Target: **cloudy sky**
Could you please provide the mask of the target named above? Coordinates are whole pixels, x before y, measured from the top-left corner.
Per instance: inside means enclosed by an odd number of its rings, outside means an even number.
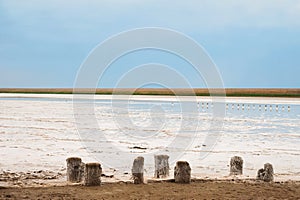
[[[129,0],[125,1],[117,0],[93,0],[89,1],[77,0],[46,0],[42,1],[36,0],[0,0],[0,87],[73,87],[78,69],[93,48],[107,38],[120,32],[136,28],[149,27],[160,27],[176,30],[194,39],[206,50],[217,66],[223,79],[225,87],[300,87],[300,0],[242,0],[199,0],[181,1]],[[186,67],[179,59],[157,51],[146,51],[123,57],[123,61],[115,63],[108,72],[99,87],[115,87],[112,76],[116,79],[132,67],[138,64],[153,62],[166,64],[179,70]],[[205,87],[202,81],[196,79],[189,70],[183,70],[186,77],[193,87]]]

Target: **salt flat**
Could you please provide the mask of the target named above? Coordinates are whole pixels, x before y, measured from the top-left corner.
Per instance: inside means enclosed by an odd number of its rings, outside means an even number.
[[[102,163],[104,172],[115,174],[115,180],[126,180],[130,178],[132,159],[137,156],[145,156],[145,171],[147,177],[152,177],[154,165],[153,154],[170,154],[170,164],[172,169],[177,159],[190,161],[192,169],[192,176],[203,178],[228,178],[230,157],[238,155],[244,158],[244,178],[254,178],[258,169],[263,167],[264,163],[269,162],[274,165],[275,175],[275,180],[300,180],[300,163],[299,159],[300,151],[300,99],[292,98],[224,98],[225,117],[222,121],[223,125],[217,134],[211,124],[214,101],[211,97],[181,98],[170,96],[132,96],[127,107],[127,111],[122,108],[111,109],[111,100],[126,99],[127,96],[95,95],[95,115],[97,123],[97,127],[86,127],[87,132],[82,133],[78,128],[78,122],[74,117],[73,95],[35,94],[0,94],[0,170],[4,171],[21,172],[40,170],[48,170],[65,173],[65,158],[72,156],[82,157],[84,162],[97,161]],[[198,116],[189,115],[191,123],[182,127],[182,110],[180,105],[182,100],[187,101],[196,101]],[[208,144],[206,139],[213,134],[213,142]],[[206,148],[213,143],[214,149]],[[151,123],[153,119],[157,120],[155,124]],[[172,145],[173,141],[177,141],[176,145]]]

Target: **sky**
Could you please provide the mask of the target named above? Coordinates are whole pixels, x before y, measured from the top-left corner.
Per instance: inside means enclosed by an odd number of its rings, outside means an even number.
[[[36,0],[0,0],[0,88],[19,87],[50,88],[54,87],[67,88],[73,87],[78,70],[91,51],[99,44],[111,36],[127,30],[146,27],[158,27],[171,29],[182,33],[192,38],[204,48],[216,65],[221,75],[225,87],[238,88],[300,88],[300,1],[296,0],[226,0],[222,1],[214,0],[165,1],[161,0],[92,0],[88,1],[80,0],[46,0],[42,1]],[[150,50],[125,55],[117,62],[113,63],[99,83],[98,87],[114,87],[122,75],[138,65],[149,63],[159,63],[173,67],[188,79],[192,87],[205,87],[205,81],[194,74],[191,66],[178,58],[165,52]],[[183,87],[179,83],[176,87]],[[145,74],[146,77],[154,74]]]

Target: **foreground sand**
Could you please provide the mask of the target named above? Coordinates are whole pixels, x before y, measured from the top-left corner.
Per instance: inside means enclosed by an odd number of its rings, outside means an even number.
[[[0,188],[0,199],[300,199],[300,186],[299,182],[273,183],[266,183],[243,181],[198,181],[190,184],[178,184],[170,182],[150,183],[142,185],[136,185],[129,183],[106,183],[98,187],[85,187],[80,185],[74,186],[45,187],[25,188]]]

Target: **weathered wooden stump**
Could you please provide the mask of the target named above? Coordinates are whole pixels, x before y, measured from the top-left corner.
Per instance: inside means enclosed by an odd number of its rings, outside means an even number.
[[[176,183],[190,183],[191,181],[191,169],[189,163],[185,161],[178,161],[176,164],[174,171],[174,178]]]
[[[261,180],[266,182],[270,182],[274,180],[274,173],[272,164],[268,163],[267,163],[265,164],[264,165],[264,169],[259,169],[257,175],[257,180]]]
[[[243,160],[242,158],[238,156],[235,156],[231,158],[230,163],[230,175],[242,175],[243,173]]]
[[[77,183],[82,181],[84,172],[84,162],[83,164],[81,158],[77,157],[71,157],[66,160],[67,164],[67,181],[74,183]]]
[[[134,182],[134,184],[140,184],[144,183],[144,175],[143,177],[144,173],[143,174],[144,170],[144,158],[142,157],[138,157],[134,160],[132,170],[132,175]]]
[[[84,180],[84,184],[87,186],[99,186],[101,183],[101,179],[102,169],[100,163],[87,163],[85,166],[85,171],[84,176],[85,174]]]
[[[157,178],[164,178],[168,176],[169,176],[169,161],[168,163],[169,156],[167,155],[156,155],[154,156],[155,164],[155,170],[154,177]]]

